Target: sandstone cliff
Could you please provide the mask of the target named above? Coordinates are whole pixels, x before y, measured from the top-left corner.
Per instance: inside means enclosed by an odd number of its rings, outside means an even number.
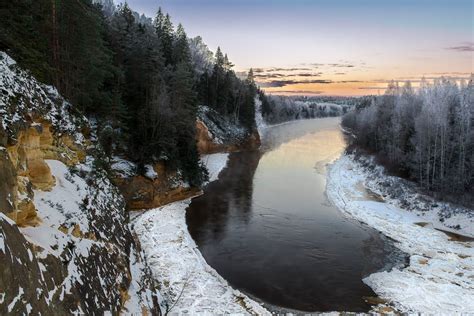
[[[73,111],[72,107],[51,87],[40,84],[4,53],[0,53],[0,179],[0,267],[0,314],[102,314],[108,312],[115,314],[122,312],[159,314],[158,293],[143,256],[128,224],[128,214],[125,210],[125,202],[119,191],[111,183],[106,172],[100,167],[96,144],[86,137],[89,127],[86,119]]]
[[[153,165],[146,165],[148,172],[144,175],[140,175],[135,172],[137,168],[132,162],[116,158],[115,163],[112,164],[112,168],[115,172],[114,182],[120,190],[125,199],[128,210],[135,210],[156,208],[166,204],[195,196],[202,191],[198,188],[192,187],[182,181],[179,172],[168,170],[163,163],[158,162]]]
[[[147,171],[145,175],[137,174],[137,167],[134,163],[123,158],[115,157],[111,167],[115,174],[113,180],[124,196],[128,210],[136,210],[157,208],[166,204],[195,196],[201,193],[200,188],[191,187],[181,179],[179,172],[168,170],[162,162],[146,166]],[[260,138],[257,129],[249,133],[244,127],[237,125],[210,108],[202,106],[199,110],[196,126],[196,139],[198,149],[201,155],[222,152],[228,152],[258,148],[260,144]]]
[[[212,109],[205,106],[200,106],[198,113],[198,118],[196,122],[196,137],[198,150],[202,154],[208,154],[220,152],[229,152],[248,149],[254,149],[260,147],[260,137],[257,129],[249,132],[243,127],[229,120]]]

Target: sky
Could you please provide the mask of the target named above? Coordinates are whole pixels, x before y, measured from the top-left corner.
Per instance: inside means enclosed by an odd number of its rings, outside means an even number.
[[[390,80],[402,81],[410,79],[415,85],[423,76],[428,79],[444,76],[455,78],[467,78],[474,70],[474,0],[270,0],[127,0],[130,8],[153,18],[159,6],[170,14],[175,25],[182,23],[190,37],[200,35],[212,51],[219,47],[230,57],[236,72],[244,72],[253,67],[259,85],[269,93],[283,94],[326,95],[361,95],[382,93]]]

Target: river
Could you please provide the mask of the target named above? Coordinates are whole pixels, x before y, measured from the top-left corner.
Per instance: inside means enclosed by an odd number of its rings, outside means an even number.
[[[264,303],[267,308],[274,312],[297,311],[368,311],[371,307],[363,298],[376,296],[371,289],[363,283],[362,279],[373,272],[388,269],[402,260],[401,256],[391,243],[375,230],[345,216],[334,206],[330,204],[325,194],[326,176],[326,165],[340,156],[345,148],[346,142],[340,130],[338,118],[325,118],[292,122],[268,128],[262,136],[262,145],[260,150],[232,153],[229,157],[227,167],[222,171],[218,180],[207,185],[202,196],[193,199],[186,213],[188,228],[206,261],[235,288]]]

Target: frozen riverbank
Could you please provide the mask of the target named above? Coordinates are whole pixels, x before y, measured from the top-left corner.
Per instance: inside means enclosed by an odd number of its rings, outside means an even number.
[[[171,314],[254,314],[265,315],[270,313],[258,303],[252,300],[242,293],[234,289],[211,267],[207,264],[189,233],[187,228],[185,216],[190,199],[173,203],[160,208],[148,211],[136,216],[133,220],[134,229],[140,239],[143,250],[150,265],[155,279],[159,281],[161,286],[161,293],[166,301],[163,305],[164,311],[169,310]],[[202,161],[208,166],[211,181],[217,179],[217,175],[225,166],[226,154],[207,155]]]
[[[410,256],[410,262],[406,268],[372,274],[364,280],[378,295],[401,312],[452,313],[474,313],[474,242],[470,241],[461,242],[436,229],[447,221],[433,220],[439,218],[437,210],[425,210],[421,212],[409,211],[393,199],[384,199],[365,188],[374,182],[368,170],[354,160],[352,156],[344,155],[331,166],[328,171],[327,192],[329,199],[344,212],[378,230],[395,241],[399,248]],[[457,213],[449,218],[446,228],[459,226],[459,232],[472,235],[472,218],[466,213]]]

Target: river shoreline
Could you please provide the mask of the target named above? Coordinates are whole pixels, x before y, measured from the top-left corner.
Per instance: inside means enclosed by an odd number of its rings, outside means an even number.
[[[437,218],[436,211],[412,212],[402,207],[400,202],[392,198],[383,199],[378,193],[374,197],[371,184],[375,183],[370,170],[356,161],[354,156],[345,154],[328,168],[327,194],[330,200],[344,213],[374,228],[395,241],[395,246],[410,256],[410,262],[404,269],[395,268],[390,271],[374,273],[362,280],[373,289],[387,304],[382,304],[377,308],[391,307],[401,312],[448,313],[472,313],[474,309],[474,242],[454,240],[447,234],[437,229],[443,222],[432,220]],[[459,231],[469,236],[472,218],[462,214],[457,214],[450,219],[447,230],[454,225],[459,225]]]
[[[408,265],[370,274],[362,280],[381,298],[371,303],[380,304],[373,307],[373,312],[401,312],[454,313],[474,311],[474,273],[474,242],[456,239],[438,229],[453,231],[452,227],[459,225],[457,232],[470,236],[472,218],[457,213],[442,221],[435,221],[438,210],[418,212],[402,207],[408,205],[417,206],[418,196],[406,196],[402,201],[386,193],[385,188],[377,189],[381,182],[387,180],[377,167],[371,167],[351,155],[344,154],[327,168],[326,194],[329,199],[344,215],[368,225],[394,241],[395,246],[409,257]],[[187,199],[137,214],[132,220],[135,231],[139,238],[155,279],[160,283],[162,295],[165,299],[162,305],[162,313],[181,314],[253,314],[266,315],[270,314],[263,304],[235,289],[213,268],[207,263],[190,234],[186,221],[186,210],[192,199]],[[219,174],[226,166],[229,154],[212,154],[202,158],[202,162],[209,168],[211,182],[217,179]],[[391,183],[397,180],[391,177]]]
[[[160,292],[165,299],[161,307],[163,313],[178,314],[247,314],[270,315],[268,311],[260,304],[241,292],[232,288],[212,267],[208,265],[188,231],[186,220],[186,209],[192,199],[181,200],[156,209],[145,211],[133,217],[132,222],[134,229],[140,240],[142,248],[155,278],[161,286]],[[219,172],[226,167],[227,154],[212,154],[206,156],[202,159],[210,171],[210,181],[216,180]]]

